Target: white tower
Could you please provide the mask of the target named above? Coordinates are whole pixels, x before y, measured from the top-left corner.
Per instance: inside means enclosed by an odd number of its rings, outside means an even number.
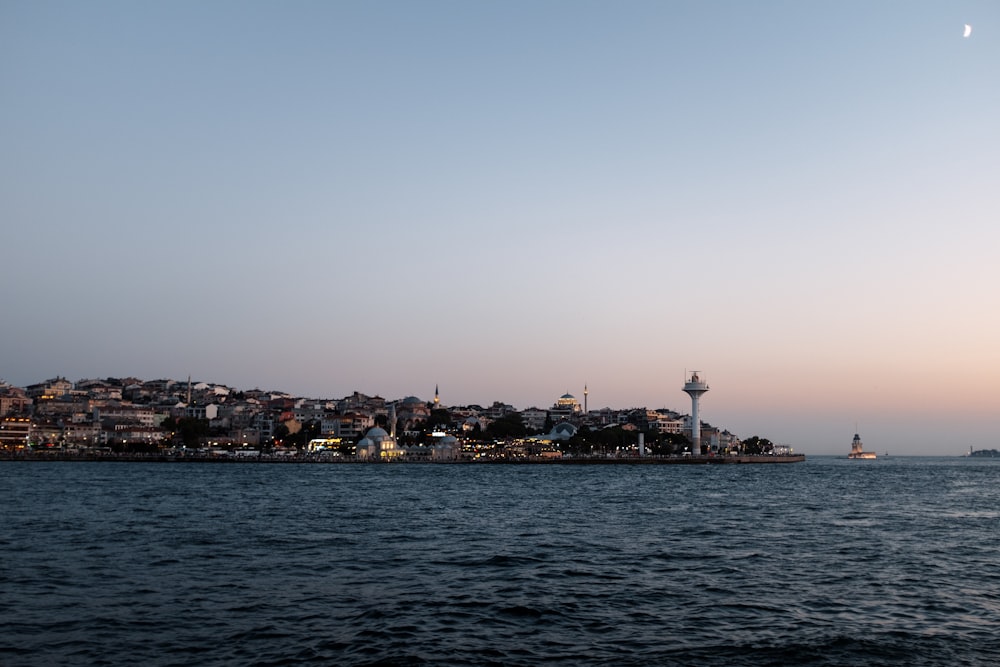
[[[699,403],[700,397],[710,389],[705,382],[701,381],[696,371],[693,371],[689,381],[685,383],[683,391],[687,393],[691,398],[692,402],[691,419],[692,424],[691,428],[692,438],[692,455],[697,456],[701,455]]]

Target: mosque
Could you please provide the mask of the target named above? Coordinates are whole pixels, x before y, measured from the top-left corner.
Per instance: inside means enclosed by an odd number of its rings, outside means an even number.
[[[581,413],[585,414],[587,410],[586,406],[586,402],[589,391],[585,385],[584,392],[584,398],[585,402],[582,407],[577,398],[568,392],[561,396],[553,406],[548,410],[550,419],[554,422],[570,420],[581,416]]]
[[[408,455],[414,457],[426,454],[432,460],[443,461],[460,459],[462,455],[461,444],[454,436],[444,436],[426,452],[423,447],[408,449],[399,445],[396,432],[397,423],[404,422],[404,429],[427,418],[431,409],[438,409],[441,404],[438,389],[436,386],[432,407],[415,397],[407,397],[400,402],[401,411],[397,419],[396,404],[389,405],[388,421],[389,431],[376,425],[368,430],[356,446],[356,456],[357,460],[382,461],[391,460]],[[585,385],[583,406],[572,394],[567,393],[561,396],[549,411],[548,417],[555,423],[548,434],[532,436],[530,440],[545,442],[563,441],[572,438],[579,428],[569,420],[578,419],[586,410],[586,400],[589,393]],[[463,430],[470,430],[479,418],[469,417],[463,425]]]
[[[368,430],[363,438],[356,444],[356,456],[358,460],[375,460],[384,461],[406,456],[417,459],[427,456],[432,460],[443,461],[456,460],[461,457],[461,445],[455,437],[448,435],[444,436],[430,449],[420,446],[407,448],[399,445],[396,432],[397,424],[402,422],[405,428],[410,428],[427,417],[431,411],[423,400],[411,396],[403,399],[400,403],[401,410],[397,418],[396,404],[390,404],[388,416],[389,431],[377,426]],[[437,408],[440,404],[439,392],[436,386],[433,406]]]
[[[456,437],[449,435],[445,435],[432,447],[431,456],[431,460],[438,461],[452,461],[461,458],[461,446]]]
[[[366,434],[356,445],[356,455],[359,460],[390,460],[403,455],[404,451],[398,444],[396,437],[396,419],[395,406],[390,406],[388,419],[391,433],[380,427],[376,426],[368,430]]]

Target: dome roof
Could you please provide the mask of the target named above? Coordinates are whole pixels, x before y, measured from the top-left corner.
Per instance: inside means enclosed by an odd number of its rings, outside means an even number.
[[[567,393],[563,395],[562,394],[561,399],[575,399],[575,397],[571,394]]]
[[[555,435],[564,435],[568,437],[574,436],[578,429],[572,424],[568,422],[561,422],[553,427],[552,434]]]
[[[457,438],[449,435],[441,438],[440,443],[442,444],[449,445],[453,444],[457,442]]]
[[[423,400],[417,397],[413,396],[408,396],[401,401],[405,405],[423,404],[424,402]]]
[[[377,426],[372,428],[366,433],[365,438],[372,441],[376,438],[386,438],[390,436],[383,428]]]

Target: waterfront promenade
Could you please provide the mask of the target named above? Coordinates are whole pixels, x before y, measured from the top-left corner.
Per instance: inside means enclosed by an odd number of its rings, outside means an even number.
[[[546,457],[542,456],[463,458],[439,460],[399,458],[385,461],[319,454],[282,455],[261,453],[255,456],[237,456],[214,454],[187,454],[181,455],[98,452],[47,451],[0,451],[0,461],[72,461],[105,462],[257,464],[263,463],[286,464],[422,465],[479,465],[502,464],[517,465],[530,464],[553,465],[707,465],[795,463],[805,461],[805,455],[718,456],[674,456],[618,457],[604,456],[582,457]]]

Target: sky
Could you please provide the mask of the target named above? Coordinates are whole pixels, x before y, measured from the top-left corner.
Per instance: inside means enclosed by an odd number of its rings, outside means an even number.
[[[948,455],[1000,444],[1000,3],[985,1],[603,1],[581,0],[194,2],[0,0],[0,274],[3,283],[0,379],[21,386],[53,377],[185,378],[327,398],[362,393],[430,399],[438,385],[443,403],[550,407],[561,394],[588,395],[589,407],[691,409],[681,386],[695,369],[712,387],[701,403],[702,419],[744,437],[759,435],[809,454],[846,454],[855,430],[878,453]]]

